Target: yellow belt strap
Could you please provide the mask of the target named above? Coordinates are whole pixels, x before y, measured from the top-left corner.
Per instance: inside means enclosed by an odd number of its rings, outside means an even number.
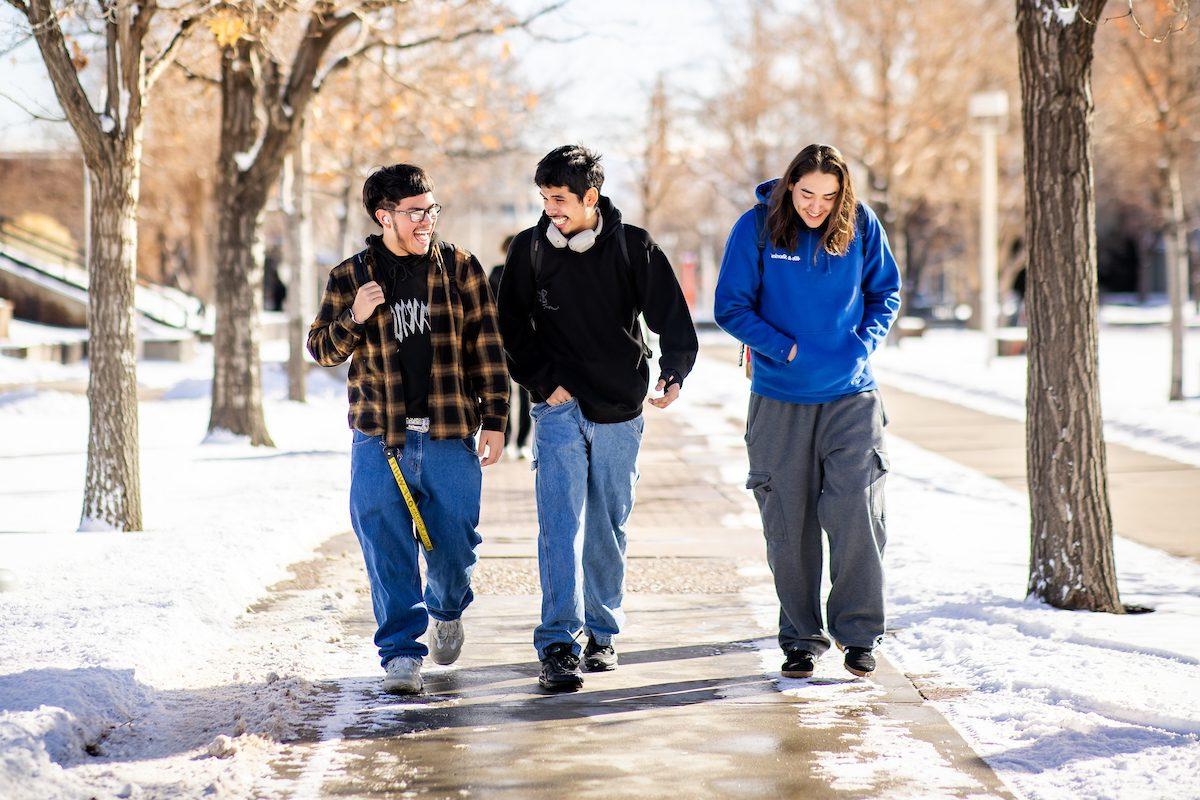
[[[397,485],[403,496],[413,521],[415,530],[414,534],[426,551],[432,551],[434,547],[425,524],[409,488],[403,476],[395,456],[388,454],[387,459]]]

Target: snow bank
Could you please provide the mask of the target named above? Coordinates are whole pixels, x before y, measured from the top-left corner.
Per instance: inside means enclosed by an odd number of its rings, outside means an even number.
[[[289,577],[286,566],[306,559],[325,539],[348,528],[346,501],[349,473],[344,384],[326,372],[312,374],[309,404],[286,403],[282,365],[266,364],[267,420],[278,448],[253,448],[241,442],[202,445],[208,413],[207,382],[212,364],[208,357],[186,365],[150,365],[141,377],[168,387],[170,400],[140,404],[142,488],[146,532],[78,533],[87,431],[87,398],[77,394],[26,390],[0,395],[0,483],[7,493],[0,508],[0,564],[16,576],[16,586],[0,595],[0,794],[5,800],[153,795],[174,796],[245,796],[282,738],[289,734],[315,689],[303,675],[321,664],[326,627],[356,598],[314,589],[277,614],[277,624],[245,625],[247,609],[272,585]]]

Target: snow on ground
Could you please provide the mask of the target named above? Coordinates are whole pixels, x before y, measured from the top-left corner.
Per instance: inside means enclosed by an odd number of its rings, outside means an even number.
[[[891,435],[888,440],[892,469],[888,478],[889,539],[885,561],[888,579],[889,634],[881,651],[939,700],[934,703],[1013,790],[1028,798],[1200,798],[1200,564],[1117,538],[1116,555],[1123,601],[1156,608],[1148,615],[1120,616],[1056,610],[1025,598],[1028,563],[1028,505],[1023,493]],[[743,433],[749,383],[734,364],[702,356],[680,399],[688,418],[717,441],[727,442]],[[870,684],[821,685],[821,680],[841,670],[834,656],[825,656],[812,683],[780,679],[781,690],[811,698],[816,685],[818,711],[835,717],[847,707],[871,702]],[[867,720],[859,755],[878,752],[877,766],[886,770],[902,741],[893,730]],[[928,771],[931,794],[954,790],[952,775],[943,772],[935,753],[917,752],[903,770]],[[821,764],[835,786],[850,790],[870,782],[858,759],[850,765],[832,757]],[[747,595],[767,625],[778,611],[771,592]],[[745,480],[746,463],[742,458],[725,469],[727,480]],[[778,670],[779,654],[768,642],[763,655],[764,670]],[[966,363],[952,351],[929,360]]]
[[[266,418],[277,448],[253,448],[238,440],[202,445],[208,416],[211,350],[192,364],[145,363],[139,368],[143,385],[166,389],[164,399],[139,406],[144,533],[77,533],[85,463],[87,404],[82,394],[27,389],[0,395],[0,566],[15,573],[18,588],[0,595],[0,798],[245,796],[317,690],[313,676],[352,674],[367,662],[345,663],[345,652],[329,644],[342,610],[358,599],[316,589],[253,617],[246,611],[272,584],[290,577],[285,566],[307,559],[326,538],[349,527],[346,503],[349,475],[344,383],[323,371],[311,375],[308,405],[288,403],[281,364],[265,365]]]
[[[1184,382],[1185,402],[1168,402],[1170,343],[1168,329],[1158,325],[1105,325],[1101,330],[1099,343],[1101,403],[1106,439],[1189,464],[1200,465],[1200,328],[1188,329],[1185,345]],[[929,329],[923,337],[903,339],[898,345],[879,348],[872,361],[878,379],[901,389],[938,398],[1010,418],[1025,418],[1026,357],[994,358],[990,366],[984,364],[984,342],[979,332],[954,329]],[[1126,308],[1106,309],[1102,316],[1127,319],[1134,315]]]

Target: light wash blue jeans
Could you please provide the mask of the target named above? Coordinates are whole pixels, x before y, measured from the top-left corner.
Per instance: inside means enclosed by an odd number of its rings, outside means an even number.
[[[477,561],[476,549],[481,540],[477,530],[480,510],[481,470],[473,438],[432,441],[427,433],[409,430],[399,464],[435,547],[427,553],[413,537],[413,521],[382,450],[381,439],[353,431],[350,501],[351,520],[365,559],[377,629],[374,639],[383,665],[397,656],[424,657],[428,648],[419,640],[426,630],[430,615],[439,620],[456,620],[473,599],[469,578]],[[426,587],[422,594],[417,552],[426,552]]]
[[[542,601],[542,619],[533,636],[539,659],[551,643],[570,643],[576,655],[583,649],[575,640],[584,629],[600,644],[609,645],[625,620],[622,608],[625,569],[626,525],[634,503],[634,489],[638,478],[637,461],[644,425],[643,416],[622,423],[602,424],[585,419],[575,399],[554,407],[540,402],[530,410],[534,420],[534,467],[539,526],[538,551]]]

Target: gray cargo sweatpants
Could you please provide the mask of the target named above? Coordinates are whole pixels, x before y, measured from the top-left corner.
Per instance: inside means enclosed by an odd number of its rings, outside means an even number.
[[[831,644],[822,621],[820,602],[823,553],[822,530],[829,536],[831,589],[827,603],[828,632],[841,646],[876,647],[885,630],[882,556],[886,540],[884,490],[888,459],[882,436],[886,418],[878,392],[873,390],[814,405],[790,403],[752,394],[748,412],[746,438],[750,469],[747,488],[753,490],[762,516],[768,558],[780,604],[779,645],[785,650],[800,649],[820,656]]]

